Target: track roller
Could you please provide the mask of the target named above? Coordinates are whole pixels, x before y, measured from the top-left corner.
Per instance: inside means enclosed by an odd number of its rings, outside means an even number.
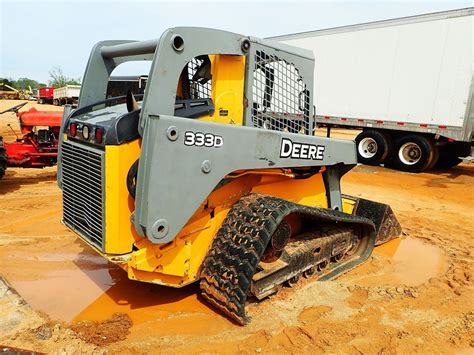
[[[309,278],[313,276],[317,271],[316,267],[314,266],[312,266],[303,272],[303,276],[306,278]]]
[[[293,287],[299,282],[301,275],[302,274],[297,274],[286,281],[286,283],[289,287]]]

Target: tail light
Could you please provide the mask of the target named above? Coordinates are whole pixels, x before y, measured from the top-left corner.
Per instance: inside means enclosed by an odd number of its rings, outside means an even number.
[[[102,128],[98,127],[95,130],[95,137],[96,143],[101,144],[103,139],[103,133],[104,133]]]
[[[76,136],[77,127],[76,123],[71,123],[69,127],[69,132],[72,137]]]

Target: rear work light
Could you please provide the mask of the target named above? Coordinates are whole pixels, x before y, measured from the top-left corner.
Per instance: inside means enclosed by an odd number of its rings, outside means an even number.
[[[83,137],[85,140],[89,140],[90,136],[90,130],[88,126],[87,125],[83,125],[82,132]]]
[[[104,133],[102,128],[98,127],[95,130],[95,139],[96,143],[101,144],[102,142],[103,137],[103,133]]]
[[[76,136],[77,127],[76,123],[71,123],[69,127],[69,132],[72,137]]]

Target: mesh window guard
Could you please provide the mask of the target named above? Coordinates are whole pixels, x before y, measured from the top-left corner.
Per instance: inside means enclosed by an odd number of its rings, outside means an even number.
[[[310,134],[309,107],[309,93],[303,80],[294,64],[288,62],[274,55],[269,55],[259,49],[255,54],[255,64],[253,72],[252,95],[252,122],[255,127],[273,130],[286,131],[292,133]]]
[[[189,99],[196,99],[211,98],[211,84],[210,73],[210,62],[208,56],[201,56],[192,59],[187,65],[188,78],[189,82]],[[206,69],[208,68],[209,72],[208,74]],[[207,64],[209,67],[205,68]]]

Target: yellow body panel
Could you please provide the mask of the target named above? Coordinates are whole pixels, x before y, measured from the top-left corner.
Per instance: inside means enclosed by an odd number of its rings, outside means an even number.
[[[105,252],[108,254],[122,254],[131,252],[134,241],[139,239],[130,220],[130,216],[134,209],[134,199],[129,193],[126,184],[126,178],[131,165],[138,159],[140,151],[140,142],[138,139],[131,142],[120,145],[110,145],[106,146],[105,161]]]
[[[296,203],[313,207],[318,207],[327,208],[327,201],[326,192],[323,179],[321,174],[316,174],[307,179],[294,179],[278,176],[263,176],[260,184],[255,186],[252,191],[258,193],[277,197]]]
[[[195,281],[198,277],[201,265],[218,230],[231,207],[241,196],[251,191],[253,184],[258,183],[260,176],[243,176],[213,192],[209,196],[191,218],[187,224],[180,232],[173,242],[163,245],[154,245],[145,238],[136,244],[138,251],[133,252],[126,266],[130,278],[148,282],[163,284],[168,286],[179,287]]]
[[[243,124],[244,80],[245,72],[245,56],[240,56],[216,55],[212,63],[212,97],[215,108],[215,112],[211,121],[221,123],[241,125]]]
[[[172,242],[163,246],[155,245],[144,239],[136,245],[140,250],[133,252],[128,264],[124,265],[128,272],[129,278],[147,282],[151,282],[174,287],[180,287],[196,281],[198,276],[200,267],[216,233],[227,213],[230,209],[221,209],[215,212],[214,218],[210,219],[209,213],[202,217],[196,222],[188,224]]]
[[[245,56],[217,55],[209,55],[211,66],[212,83],[211,88],[211,98],[214,104],[215,111],[213,115],[204,116],[197,119],[217,123],[243,125],[244,89],[245,65]],[[179,82],[177,89],[178,95],[181,91],[181,82]]]

